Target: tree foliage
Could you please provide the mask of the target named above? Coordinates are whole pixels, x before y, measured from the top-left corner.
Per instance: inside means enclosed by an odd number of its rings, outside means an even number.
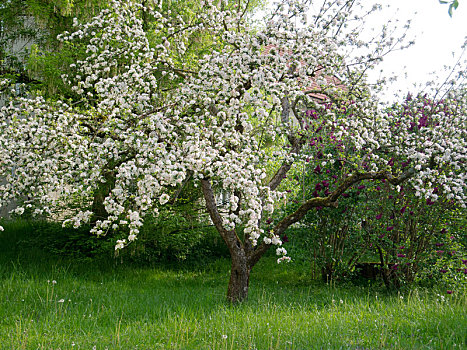
[[[449,2],[444,0],[440,0],[438,1],[442,4],[449,4],[448,12],[450,17],[452,17],[453,10],[457,9],[459,5],[459,1],[457,0],[453,0]]]

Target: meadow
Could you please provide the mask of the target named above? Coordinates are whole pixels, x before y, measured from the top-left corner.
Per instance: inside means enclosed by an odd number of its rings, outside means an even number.
[[[296,262],[277,266],[273,255],[261,261],[252,272],[249,299],[241,305],[233,306],[226,303],[225,296],[230,266],[228,259],[216,259],[144,266],[127,262],[122,258],[114,258],[111,251],[107,255],[85,260],[57,256],[25,243],[27,232],[1,232],[0,259],[0,349],[459,349],[467,348],[467,302],[465,293],[446,294],[444,289],[415,287],[399,291],[388,292],[379,283],[371,282],[350,283],[325,283],[311,279],[308,265]]]

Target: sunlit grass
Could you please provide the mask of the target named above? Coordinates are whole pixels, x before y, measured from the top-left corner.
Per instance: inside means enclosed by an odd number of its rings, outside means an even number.
[[[467,347],[467,302],[464,294],[458,293],[448,295],[431,290],[416,289],[399,293],[388,293],[376,287],[331,286],[308,280],[306,268],[298,266],[278,266],[272,258],[262,261],[252,273],[249,300],[243,304],[235,307],[227,304],[224,298],[229,275],[229,262],[225,260],[214,261],[201,267],[182,265],[171,268],[166,267],[146,268],[94,261],[84,263],[62,260],[36,252],[11,249],[7,252],[0,250],[0,349],[164,349],[454,349]]]

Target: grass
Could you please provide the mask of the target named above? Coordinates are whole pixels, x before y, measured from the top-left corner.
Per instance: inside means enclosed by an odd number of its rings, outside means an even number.
[[[110,259],[79,262],[47,255],[34,247],[26,249],[4,231],[2,235],[4,243],[0,249],[0,349],[446,349],[467,348],[467,300],[462,294],[445,295],[435,290],[414,289],[403,293],[387,293],[373,286],[325,285],[309,279],[306,269],[299,265],[277,266],[272,258],[261,261],[253,271],[248,301],[238,306],[229,306],[224,299],[229,275],[229,261],[220,260],[193,267],[188,265],[149,267],[129,266],[125,264],[114,265]]]

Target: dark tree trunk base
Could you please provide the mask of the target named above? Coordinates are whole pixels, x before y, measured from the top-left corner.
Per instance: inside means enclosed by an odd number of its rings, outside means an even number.
[[[250,273],[251,269],[247,266],[246,259],[239,259],[232,256],[232,263],[230,279],[228,287],[227,295],[227,299],[230,303],[235,304],[239,303],[246,300],[248,295],[249,281]]]

